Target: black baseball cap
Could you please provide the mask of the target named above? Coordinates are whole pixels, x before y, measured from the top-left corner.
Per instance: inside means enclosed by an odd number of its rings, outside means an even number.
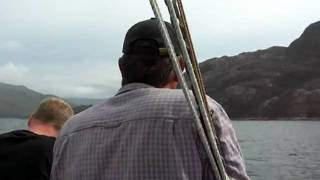
[[[137,23],[130,28],[127,32],[124,41],[123,48],[122,52],[127,55],[144,55],[159,56],[163,56],[168,55],[168,51],[165,45],[165,41],[162,37],[158,24],[158,20],[154,18],[150,18],[152,19],[145,20]],[[180,55],[181,53],[179,45],[175,35],[175,32],[171,24],[167,22],[165,22],[170,37],[174,47],[177,55]]]

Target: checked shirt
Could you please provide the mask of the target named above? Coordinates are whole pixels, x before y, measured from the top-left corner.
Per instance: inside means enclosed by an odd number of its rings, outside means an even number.
[[[54,156],[51,180],[195,180],[210,179],[212,175],[207,159],[194,127],[193,118],[182,91],[169,89],[162,89],[139,83],[133,83],[124,86],[120,89],[117,95],[76,115],[66,123],[57,139],[54,149]],[[226,166],[226,170],[230,177],[240,180],[248,180],[240,147],[230,120],[220,105],[213,100],[209,98],[209,105],[214,111],[215,127],[221,148],[223,160]]]

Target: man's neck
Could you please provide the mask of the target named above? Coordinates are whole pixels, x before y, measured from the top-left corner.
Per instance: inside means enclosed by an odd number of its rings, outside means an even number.
[[[58,131],[53,127],[49,125],[43,124],[34,124],[30,126],[29,125],[28,130],[29,130],[34,133],[39,135],[43,135],[51,137],[57,137],[58,133]]]
[[[171,81],[169,82],[165,85],[162,87],[161,88],[175,89],[177,88],[177,83],[178,85],[177,81]]]

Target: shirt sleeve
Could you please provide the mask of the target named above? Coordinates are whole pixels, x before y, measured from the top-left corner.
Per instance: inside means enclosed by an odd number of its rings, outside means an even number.
[[[212,116],[214,127],[216,134],[218,142],[217,143],[219,147],[221,155],[222,156],[226,171],[230,178],[238,180],[250,180],[250,179],[246,172],[246,168],[240,146],[234,129],[230,120],[228,116],[222,107],[222,106],[212,99],[208,97],[208,102]]]

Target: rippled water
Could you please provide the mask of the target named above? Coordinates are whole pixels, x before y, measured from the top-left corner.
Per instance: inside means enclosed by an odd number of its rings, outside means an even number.
[[[234,123],[246,161],[248,174],[254,180],[320,180],[320,121],[246,121],[234,122]]]
[[[0,118],[0,134],[6,132],[13,130],[20,129],[26,129],[27,127],[27,120],[25,119],[8,118],[4,119],[5,118]]]
[[[246,161],[248,174],[254,180],[320,180],[320,121],[239,121],[233,121]],[[6,132],[15,129],[26,128],[26,120],[18,119],[0,119],[0,133]]]

